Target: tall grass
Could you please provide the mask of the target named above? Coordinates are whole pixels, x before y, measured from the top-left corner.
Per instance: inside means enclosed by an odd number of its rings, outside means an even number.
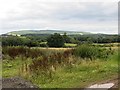
[[[70,87],[77,86],[79,81],[79,83],[83,83],[82,87],[83,86],[89,82],[87,81],[91,82],[89,81],[99,80],[99,75],[102,79],[102,75],[107,76],[107,74],[112,74],[117,72],[117,63],[114,61],[117,60],[116,55],[113,50],[89,45],[81,45],[74,49],[70,49],[62,51],[58,50],[43,49],[22,47],[7,47],[3,48],[3,54],[5,58],[2,60],[5,62],[3,66],[4,66],[4,68],[8,70],[2,74],[7,74],[11,76],[12,74],[13,73],[9,74],[11,72],[7,72],[13,69],[14,70],[13,72],[15,76],[17,70],[18,75],[22,76],[26,78],[39,85],[39,84],[43,86],[41,87]],[[11,60],[8,60],[10,59],[6,57],[9,56]],[[90,77],[86,77],[89,75],[90,75]],[[95,79],[92,77],[93,75],[95,78]],[[98,77],[94,76],[97,75],[98,75]],[[105,59],[107,60],[102,60]],[[15,62],[17,63],[12,63]],[[66,81],[66,85],[65,83]]]
[[[59,67],[71,64],[71,60],[70,62],[71,58],[69,56],[73,54],[72,51],[73,53],[72,49],[70,50],[62,51],[58,50],[54,51],[56,50],[39,49],[34,48],[20,47],[4,47],[3,50],[4,57],[5,57],[9,56],[11,60],[16,60],[16,57],[20,57],[22,61],[27,61],[23,63],[22,63],[20,71],[22,72],[20,73],[24,73],[25,70],[25,73],[28,72],[36,74],[44,75],[50,77],[51,79],[52,75],[52,71],[54,73],[57,67]],[[29,63],[30,62],[32,63]]]
[[[47,56],[54,52],[55,54],[56,52],[52,50],[50,50],[50,51],[46,49],[32,48],[25,47],[21,46],[16,47],[12,46],[14,47],[3,47],[2,53],[4,54],[2,55],[7,55],[11,57],[13,59],[18,56],[20,56],[28,58],[32,58],[32,59],[36,58],[40,56]]]

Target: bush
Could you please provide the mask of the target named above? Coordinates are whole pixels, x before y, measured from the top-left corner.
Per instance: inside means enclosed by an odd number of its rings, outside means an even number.
[[[97,46],[93,46],[88,44],[83,44],[79,46],[75,49],[74,54],[75,55],[84,59],[86,58],[90,58],[91,60],[97,58],[107,58],[108,56],[109,55],[113,53],[113,51],[111,49],[101,48]]]
[[[75,55],[80,57],[83,58],[90,58],[92,60],[93,57],[94,59],[97,55],[96,56],[98,49],[97,48],[86,44],[85,44],[78,46],[75,50]]]

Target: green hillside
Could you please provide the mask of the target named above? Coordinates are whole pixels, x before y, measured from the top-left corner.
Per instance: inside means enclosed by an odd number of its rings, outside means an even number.
[[[74,31],[70,31],[56,30],[23,30],[19,31],[13,31],[6,34],[17,34],[21,35],[28,34],[52,34],[57,33],[64,34],[65,32],[69,35],[74,34],[81,34],[79,35],[92,34],[88,32],[84,32]]]

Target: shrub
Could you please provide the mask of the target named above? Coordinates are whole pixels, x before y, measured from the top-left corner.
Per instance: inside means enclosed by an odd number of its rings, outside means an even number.
[[[75,54],[74,52],[75,55],[80,57],[83,58],[90,58],[91,60],[93,60],[91,59],[96,57],[97,50],[99,50],[95,47],[85,44],[78,46],[75,50]]]
[[[102,48],[97,46],[93,46],[89,44],[83,44],[79,46],[75,49],[74,54],[76,56],[80,57],[84,59],[86,58],[90,58],[91,60],[95,58],[105,58],[103,59],[108,58],[109,55],[113,54],[113,50],[104,48],[102,46]]]

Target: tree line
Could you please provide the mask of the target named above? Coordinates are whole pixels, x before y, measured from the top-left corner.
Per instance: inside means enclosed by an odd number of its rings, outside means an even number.
[[[65,33],[62,35],[58,33],[54,33],[53,35],[47,34],[30,34],[19,36],[2,36],[1,43],[2,41],[2,46],[21,46],[36,47],[62,47],[64,46],[64,43],[74,43],[76,44],[87,43],[85,42],[90,43],[116,43],[118,42],[119,44],[120,40],[120,35],[108,35],[104,34],[84,35],[68,35]],[[47,42],[45,43],[40,43],[42,42]]]

